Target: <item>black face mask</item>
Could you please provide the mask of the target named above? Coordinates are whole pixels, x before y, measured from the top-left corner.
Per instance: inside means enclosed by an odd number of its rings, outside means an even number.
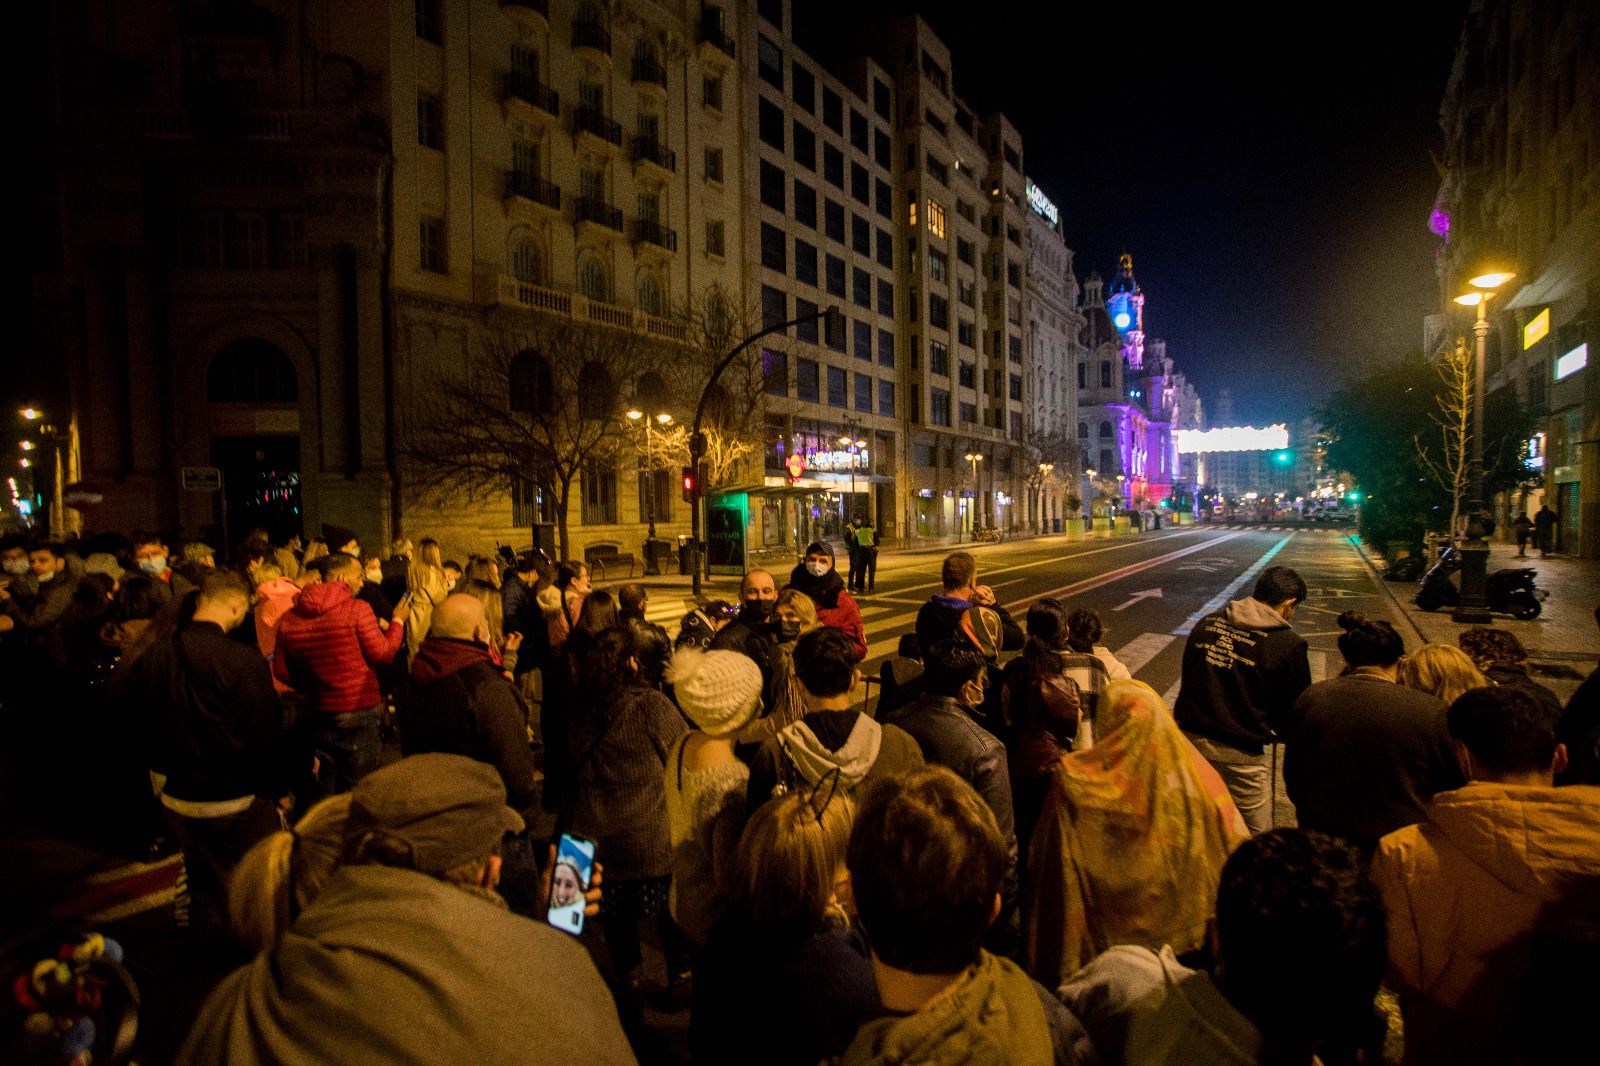
[[[742,612],[749,621],[760,622],[765,621],[771,613],[774,605],[774,601],[760,600],[744,601]]]
[[[797,640],[801,633],[802,623],[797,619],[782,619],[776,621],[775,628],[782,642],[787,643]]]

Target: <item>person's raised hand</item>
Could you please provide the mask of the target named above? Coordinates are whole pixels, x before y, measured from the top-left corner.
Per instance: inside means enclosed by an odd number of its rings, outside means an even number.
[[[524,638],[524,634],[518,631],[513,631],[505,637],[503,645],[503,651],[508,653],[517,651],[523,643]]]

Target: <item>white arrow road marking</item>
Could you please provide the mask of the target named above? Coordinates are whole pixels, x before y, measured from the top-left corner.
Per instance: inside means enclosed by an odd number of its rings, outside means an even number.
[[[1134,593],[1132,597],[1123,603],[1112,609],[1114,611],[1121,611],[1133,605],[1146,598],[1164,598],[1161,588],[1153,588]]]

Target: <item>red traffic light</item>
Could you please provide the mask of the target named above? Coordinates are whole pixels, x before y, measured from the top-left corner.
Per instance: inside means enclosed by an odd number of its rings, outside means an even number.
[[[695,468],[691,466],[682,467],[682,485],[683,499],[687,502],[694,502],[698,488],[698,482]]]

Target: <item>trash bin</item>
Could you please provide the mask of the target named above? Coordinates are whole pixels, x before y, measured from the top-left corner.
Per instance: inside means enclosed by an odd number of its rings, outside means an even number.
[[[692,552],[692,544],[691,537],[686,535],[678,535],[678,555],[679,575],[688,576],[692,574],[693,568],[691,556]]]
[[[672,557],[673,551],[672,543],[664,538],[647,538],[643,545],[644,571],[646,575],[653,576],[662,574]]]

